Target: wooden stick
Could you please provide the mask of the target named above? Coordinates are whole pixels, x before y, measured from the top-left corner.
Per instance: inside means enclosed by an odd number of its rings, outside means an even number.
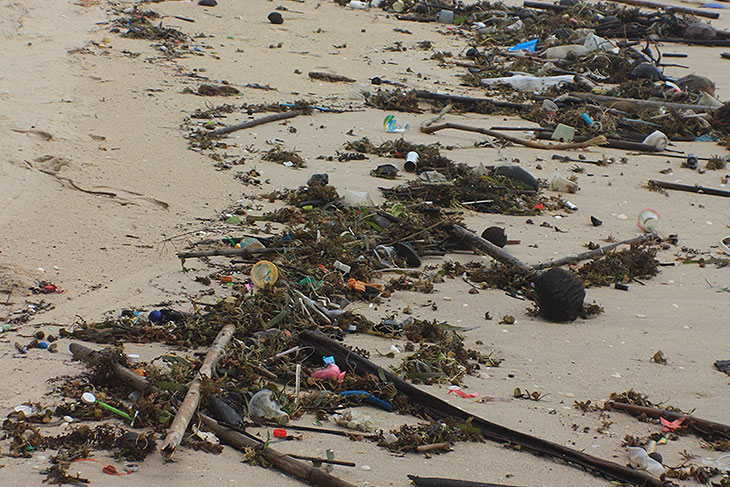
[[[503,263],[512,265],[524,271],[531,272],[535,272],[532,267],[506,252],[501,248],[472,232],[458,225],[453,225],[449,230],[453,235],[464,240],[468,244],[472,247],[477,249],[485,253],[495,259]]]
[[[194,258],[212,256],[234,256],[257,255],[267,254],[279,252],[286,250],[285,248],[251,248],[246,247],[238,249],[235,248],[231,249],[220,249],[203,251],[187,252],[181,252],[176,255],[181,259]]]
[[[694,430],[700,436],[705,438],[710,437],[714,434],[722,436],[726,438],[730,438],[730,426],[724,424],[706,420],[683,414],[672,411],[616,402],[610,402],[606,404],[607,408],[626,412],[635,416],[642,415],[655,419],[662,418],[673,421],[682,417],[687,416],[682,425]]]
[[[112,371],[115,376],[140,391],[144,391],[151,387],[149,382],[143,377],[135,373],[117,362],[113,362],[112,367]],[[84,361],[93,366],[97,365],[102,358],[100,353],[78,343],[70,343],[69,349],[75,359]]]
[[[420,477],[413,475],[408,475],[408,477],[417,487],[514,487],[509,485],[490,483],[476,482],[452,479],[444,478],[424,477]]]
[[[176,448],[180,443],[193,415],[198,407],[200,399],[200,390],[202,381],[202,377],[210,378],[213,370],[216,364],[235,331],[235,326],[230,324],[224,326],[218,334],[210,348],[199,371],[188,390],[187,394],[176,415],[165,439],[161,449],[161,453],[168,461],[172,456]]]
[[[648,144],[644,144],[639,142],[619,140],[620,139],[607,138],[605,144],[603,144],[604,147],[645,152],[656,152],[658,151],[656,147]],[[546,140],[550,140],[552,135],[550,132],[542,131],[536,134],[536,139]],[[577,137],[573,139],[579,142],[587,138]]]
[[[310,426],[296,425],[288,423],[285,428],[297,431],[307,431],[346,437],[350,438],[355,437],[360,437],[366,439],[377,440],[379,435],[373,434],[364,434],[360,432],[348,431],[344,431]],[[277,423],[267,421],[263,424],[279,428],[282,426]]]
[[[595,101],[603,105],[613,105],[622,106],[621,110],[630,111],[636,111],[637,109],[649,107],[655,108],[684,109],[690,109],[702,111],[712,111],[718,108],[707,105],[701,105],[676,103],[652,100],[647,100],[600,95],[589,93],[572,92],[568,94],[573,97]]]
[[[232,430],[222,426],[218,422],[203,414],[199,414],[204,424],[224,442],[242,451],[248,448],[259,448],[263,458],[281,471],[300,479],[322,487],[356,487],[352,484],[333,476],[326,472],[275,450],[270,447],[262,447],[263,444]]]
[[[289,111],[269,115],[256,119],[229,126],[216,129],[210,132],[211,134],[216,136],[223,135],[236,131],[275,121],[293,118],[300,115],[305,114],[305,110],[293,110]]]
[[[607,460],[601,459],[556,443],[513,430],[471,414],[405,381],[393,373],[368,360],[318,331],[305,330],[298,335],[298,341],[313,348],[318,355],[333,356],[340,368],[359,374],[372,374],[376,376],[383,373],[387,381],[392,382],[398,391],[407,397],[409,401],[422,407],[434,418],[450,418],[467,423],[480,430],[484,437],[496,442],[518,445],[531,452],[548,456],[589,469],[620,481],[643,487],[663,487],[663,481],[648,474]]]
[[[481,98],[441,93],[430,92],[422,90],[417,90],[415,93],[416,98],[466,103],[487,103],[499,107],[519,109],[525,108],[527,106],[522,104],[489,98]]]
[[[640,7],[659,9],[665,10],[669,12],[678,12],[691,14],[700,17],[715,19],[719,18],[719,13],[715,12],[708,12],[693,8],[668,5],[664,3],[660,3],[647,0],[611,0],[616,2]]]
[[[540,270],[548,268],[560,266],[589,259],[599,255],[603,255],[608,251],[622,245],[630,245],[646,241],[657,236],[654,232],[636,237],[602,247],[577,254],[567,256],[557,259],[535,265],[534,269]]]
[[[677,183],[654,180],[649,180],[649,185],[654,185],[660,188],[704,194],[727,197],[730,197],[730,191],[705,187],[698,185],[689,185]]]
[[[435,450],[439,450],[448,448],[451,445],[447,442],[441,442],[439,443],[421,445],[416,448],[416,452],[422,453],[429,452]]]
[[[429,134],[445,129],[454,129],[480,133],[528,147],[537,149],[552,150],[556,150],[581,148],[604,144],[607,139],[603,136],[598,136],[590,139],[584,142],[563,144],[543,144],[507,135],[488,129],[461,124],[448,122],[441,124],[434,125],[427,127],[421,127],[421,132]]]

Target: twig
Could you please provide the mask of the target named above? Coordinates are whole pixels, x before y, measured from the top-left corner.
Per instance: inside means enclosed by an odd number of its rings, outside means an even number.
[[[238,249],[220,249],[192,252],[181,252],[176,255],[181,259],[194,258],[212,256],[234,256],[257,255],[274,253],[286,250],[285,248],[251,248],[246,247]]]
[[[360,437],[367,439],[377,440],[379,436],[375,434],[367,435],[357,432],[353,432],[336,430],[311,426],[296,425],[289,423],[285,428],[297,431],[307,431],[333,435],[347,437],[347,438]],[[277,423],[266,422],[265,424],[277,427],[277,428],[282,426]]]
[[[318,486],[325,487],[356,487],[352,484],[333,476],[322,470],[295,459],[290,456],[277,451],[237,432],[220,425],[217,421],[203,414],[199,414],[206,426],[210,429],[223,441],[233,447],[243,451],[250,448],[259,449],[262,457],[281,471]]]
[[[416,451],[422,453],[429,452],[435,450],[439,450],[448,448],[451,445],[447,442],[442,442],[438,443],[417,446]]]
[[[690,192],[704,194],[727,197],[730,197],[730,191],[705,187],[698,185],[691,185],[653,180],[649,180],[649,186],[653,185],[660,188]]]
[[[357,463],[347,461],[337,460],[331,460],[324,458],[293,454],[288,454],[288,456],[300,460],[310,461],[314,463],[324,463],[338,465],[342,466],[355,467]]]
[[[461,238],[472,247],[477,249],[485,253],[500,262],[512,265],[526,272],[534,272],[534,269],[527,264],[506,252],[501,248],[458,225],[454,225],[449,229],[455,236]]]
[[[543,144],[507,135],[488,129],[461,124],[448,122],[446,123],[421,128],[422,132],[429,134],[445,129],[455,129],[479,133],[490,136],[535,149],[556,150],[581,148],[604,144],[606,140],[605,136],[598,136],[583,142],[563,144]]]
[[[176,448],[180,443],[193,415],[198,407],[200,399],[200,390],[203,377],[210,378],[217,362],[231,338],[235,330],[235,326],[230,324],[224,326],[218,334],[210,348],[199,371],[188,390],[187,394],[176,415],[165,439],[161,449],[161,453],[168,461],[172,456]]]
[[[300,115],[305,114],[305,110],[293,110],[285,112],[277,113],[269,115],[256,119],[229,126],[216,129],[210,132],[214,136],[223,135],[236,131],[275,121],[293,118]]]
[[[656,237],[656,233],[650,233],[636,237],[602,247],[577,254],[570,255],[557,259],[535,265],[534,269],[540,270],[548,268],[560,266],[589,259],[599,255],[603,255],[608,251],[622,245],[630,245],[642,242]]]

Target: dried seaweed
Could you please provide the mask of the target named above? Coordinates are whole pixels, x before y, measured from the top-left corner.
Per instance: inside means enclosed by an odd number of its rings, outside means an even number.
[[[578,274],[584,281],[586,287],[599,286],[607,286],[617,283],[627,283],[636,278],[650,278],[658,274],[658,262],[656,258],[657,247],[642,245],[632,245],[630,248],[612,252],[586,263],[578,270]]]

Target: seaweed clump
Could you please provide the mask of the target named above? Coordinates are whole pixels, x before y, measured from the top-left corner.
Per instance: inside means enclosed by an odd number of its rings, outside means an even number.
[[[657,248],[641,245],[633,245],[626,249],[612,252],[588,262],[578,270],[578,274],[583,280],[586,287],[599,286],[609,286],[615,283],[626,283],[637,278],[650,278],[658,274],[658,262],[656,258]]]

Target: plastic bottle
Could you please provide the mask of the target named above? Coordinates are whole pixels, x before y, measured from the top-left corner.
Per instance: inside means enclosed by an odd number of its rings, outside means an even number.
[[[268,389],[262,389],[253,396],[249,402],[248,407],[249,416],[255,421],[268,420],[276,422],[282,425],[288,423],[289,419],[289,415],[285,412],[281,410],[275,400],[273,392]]]

